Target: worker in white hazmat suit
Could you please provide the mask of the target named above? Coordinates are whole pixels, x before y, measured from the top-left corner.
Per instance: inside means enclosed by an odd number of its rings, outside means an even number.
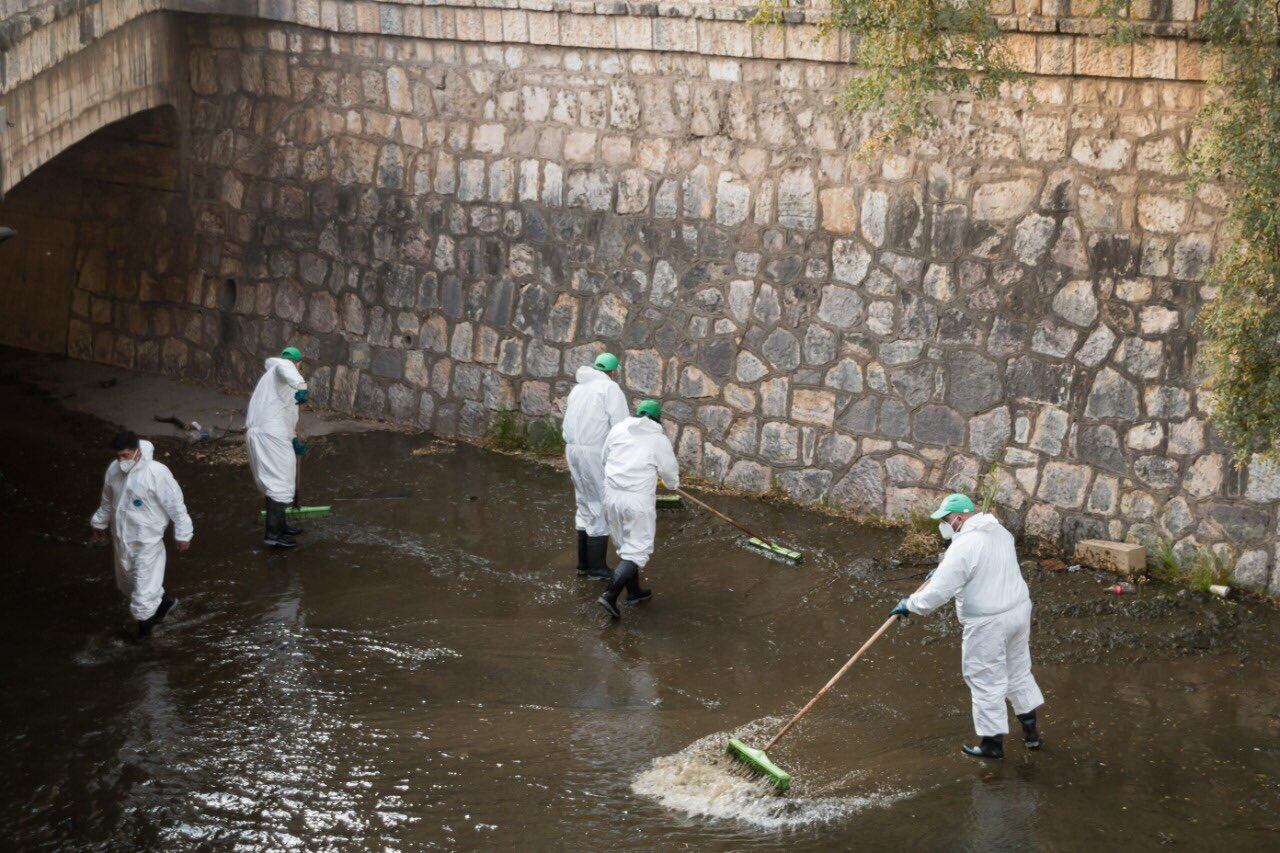
[[[975,757],[1002,759],[1004,736],[1009,731],[1005,701],[1011,705],[1021,724],[1026,747],[1033,749],[1041,747],[1036,710],[1045,700],[1031,672],[1029,644],[1031,600],[1018,563],[1013,536],[990,513],[978,513],[971,499],[962,493],[946,496],[932,518],[940,521],[940,534],[951,542],[941,562],[922,589],[902,601],[891,613],[905,618],[913,614],[929,614],[954,597],[957,615],[962,626],[962,672],[971,692],[973,724],[981,742],[976,746],[962,745],[963,752]]]
[[[305,454],[306,448],[296,435],[300,405],[308,399],[308,387],[297,366],[301,359],[301,351],[291,346],[284,349],[279,357],[268,358],[265,363],[266,370],[258,382],[249,403],[245,421],[247,446],[251,470],[255,483],[265,498],[265,519],[264,544],[277,548],[292,548],[298,543],[292,537],[302,532],[300,528],[288,525],[285,509],[294,502],[297,477],[297,458]]]
[[[163,590],[166,553],[163,536],[171,521],[178,550],[187,551],[193,536],[193,524],[185,506],[181,489],[167,466],[154,460],[154,445],[125,430],[115,436],[111,445],[117,457],[106,470],[99,506],[90,521],[94,540],[101,540],[109,529],[113,538],[116,582],[119,589],[128,598],[130,613],[137,622],[138,637],[144,640],[178,601]]]
[[[620,560],[612,575],[609,587],[598,599],[598,603],[615,618],[621,618],[616,600],[623,588],[628,590],[627,603],[636,603],[651,598],[651,592],[640,587],[639,574],[653,552],[657,518],[656,501],[657,482],[660,477],[667,488],[679,489],[679,470],[672,446],[660,424],[661,411],[659,403],[653,400],[643,400],[636,406],[635,415],[614,426],[605,440],[603,451],[605,482],[604,505],[605,519]]]
[[[610,353],[603,353],[594,360],[594,365],[579,367],[576,376],[577,384],[569,394],[562,429],[566,459],[574,488],[576,505],[575,524],[577,531],[578,574],[603,579],[612,577],[606,561],[609,538],[603,510],[604,484],[603,446],[610,429],[628,417],[625,395],[612,377],[618,366],[618,358]]]

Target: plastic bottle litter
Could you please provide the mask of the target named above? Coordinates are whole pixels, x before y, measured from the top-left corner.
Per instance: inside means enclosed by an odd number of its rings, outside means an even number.
[[[1122,583],[1117,583],[1108,588],[1108,591],[1116,595],[1121,595],[1135,592],[1135,589],[1134,585],[1128,582],[1120,582]]]

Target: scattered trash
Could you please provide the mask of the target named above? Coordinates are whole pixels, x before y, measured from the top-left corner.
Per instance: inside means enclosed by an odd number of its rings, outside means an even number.
[[[197,441],[208,440],[210,436],[209,431],[200,425],[199,422],[192,421],[188,430],[188,437],[193,441]]]
[[[417,457],[428,456],[452,450],[453,446],[448,442],[442,441],[431,441],[427,446],[415,448],[410,451],[410,455]]]
[[[166,423],[174,426],[181,430],[185,431],[189,428],[188,424],[182,421],[173,415],[163,416],[153,415],[153,420],[158,423]]]
[[[1115,584],[1108,588],[1108,591],[1116,595],[1122,595],[1128,593],[1133,593],[1136,589],[1132,583],[1126,582],[1121,582]]]
[[[1216,584],[1208,586],[1208,591],[1213,594],[1224,599],[1228,597],[1231,591],[1230,587],[1226,585],[1220,585]]]
[[[1049,558],[1040,560],[1040,566],[1045,569],[1052,571],[1059,572],[1063,571],[1067,569],[1067,564],[1062,560],[1058,558]]]
[[[1066,571],[1069,573],[1076,573],[1081,571],[1083,567],[1078,564],[1067,566]]]

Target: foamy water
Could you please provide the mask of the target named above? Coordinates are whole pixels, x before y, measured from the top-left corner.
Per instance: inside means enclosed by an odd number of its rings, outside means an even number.
[[[700,739],[673,755],[657,758],[632,781],[632,791],[665,807],[695,817],[738,822],[769,830],[785,829],[840,821],[863,809],[884,807],[910,795],[909,791],[879,791],[839,796],[805,796],[802,785],[795,781],[789,794],[781,795],[764,779],[749,775],[740,763],[725,753],[725,745],[730,737],[738,737],[749,743],[760,743],[786,720],[766,717],[731,732],[714,734]]]

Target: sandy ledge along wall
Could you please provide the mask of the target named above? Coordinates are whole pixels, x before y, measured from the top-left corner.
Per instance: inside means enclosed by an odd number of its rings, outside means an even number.
[[[1133,63],[1084,75],[1045,74],[987,104],[956,103],[929,139],[867,158],[858,149],[872,125],[837,103],[848,67],[821,59],[734,58],[687,49],[617,50],[612,28],[605,49],[354,35],[239,19],[189,18],[189,179],[195,236],[187,302],[169,309],[160,369],[249,385],[266,353],[299,339],[313,362],[317,404],[456,434],[481,435],[497,411],[541,419],[557,416],[576,368],[604,348],[619,353],[629,397],[662,397],[681,460],[701,476],[758,492],[778,488],[797,499],[897,516],[949,489],[969,489],[995,461],[1001,506],[1027,533],[1056,539],[1164,537],[1190,545],[1231,544],[1241,584],[1280,589],[1274,563],[1280,471],[1259,462],[1237,470],[1208,425],[1197,375],[1193,320],[1207,294],[1202,279],[1220,236],[1225,191],[1211,185],[1189,194],[1172,157],[1186,146],[1203,85],[1175,79],[1142,79]],[[137,353],[146,335],[77,317],[70,326],[70,350],[102,335],[134,338]]]

